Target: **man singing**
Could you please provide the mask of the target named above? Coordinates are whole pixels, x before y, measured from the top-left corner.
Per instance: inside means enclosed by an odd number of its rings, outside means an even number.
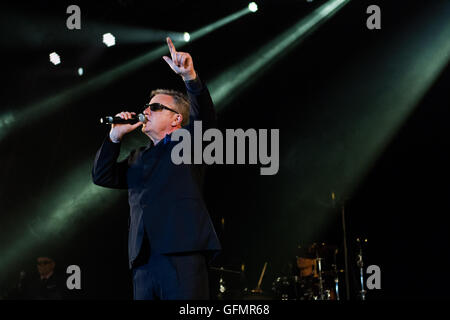
[[[128,189],[130,213],[129,237],[128,241],[129,263],[133,277],[134,299],[140,300],[165,299],[209,299],[209,290],[207,268],[207,258],[221,249],[219,241],[201,195],[203,166],[186,164],[176,165],[171,161],[171,151],[177,142],[171,140],[171,133],[183,127],[193,133],[193,120],[201,120],[204,129],[216,126],[216,113],[208,90],[195,71],[192,58],[189,53],[177,52],[170,38],[166,38],[171,57],[163,57],[174,72],[180,75],[185,83],[188,96],[173,90],[154,90],[144,112],[146,121],[133,124],[113,124],[108,136],[97,153],[92,173],[94,183],[103,187]],[[120,152],[121,140],[126,134],[140,127],[150,140],[148,146],[132,151],[125,161],[117,162]],[[120,112],[117,116],[123,119],[130,119],[136,115],[132,112]]]

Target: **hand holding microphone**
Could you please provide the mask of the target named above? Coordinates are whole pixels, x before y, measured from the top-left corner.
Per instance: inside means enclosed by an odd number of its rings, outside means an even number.
[[[111,130],[109,134],[110,138],[112,142],[117,143],[121,140],[124,135],[134,130],[147,121],[144,115],[140,113],[137,117],[135,112],[122,112],[113,117],[105,117],[101,119],[101,123],[111,124]]]
[[[103,124],[134,124],[140,121],[141,122],[146,122],[146,120],[145,115],[141,114],[136,115],[138,116],[133,116],[132,118],[128,119],[124,119],[119,116],[107,116],[100,118],[100,123]],[[136,113],[131,113],[134,114]]]

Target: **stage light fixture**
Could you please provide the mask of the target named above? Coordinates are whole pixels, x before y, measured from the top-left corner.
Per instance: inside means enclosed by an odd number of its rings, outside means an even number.
[[[183,36],[184,37],[184,41],[187,42],[191,41],[190,40],[190,34],[187,32],[185,32]]]
[[[116,43],[115,38],[111,33],[107,33],[103,35],[103,43],[108,47],[114,46]]]
[[[51,62],[55,65],[57,65],[61,63],[61,61],[60,56],[55,52],[53,52],[49,54],[49,58],[50,62]]]
[[[256,12],[258,9],[258,7],[256,3],[255,2],[251,2],[250,4],[249,2],[248,9],[252,12]]]
[[[80,67],[78,70],[78,75],[81,76],[84,74],[84,69]]]

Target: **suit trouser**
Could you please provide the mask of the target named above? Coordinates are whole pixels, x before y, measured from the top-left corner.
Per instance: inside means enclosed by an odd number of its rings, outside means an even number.
[[[208,275],[206,259],[204,255],[200,253],[188,253],[184,254],[173,254],[169,255],[157,254],[150,255],[147,263],[142,265],[137,266],[132,269],[134,294],[134,300],[152,300],[156,299],[167,300],[179,300],[190,299],[194,300],[205,299],[209,299],[209,292]]]

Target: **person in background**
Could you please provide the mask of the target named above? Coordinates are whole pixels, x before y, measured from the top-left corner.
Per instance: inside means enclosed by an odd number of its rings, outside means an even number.
[[[27,300],[60,300],[64,299],[64,281],[60,278],[56,272],[56,263],[54,259],[47,255],[39,255],[36,260],[36,264],[38,273],[37,277],[32,278],[24,287],[23,298]]]

